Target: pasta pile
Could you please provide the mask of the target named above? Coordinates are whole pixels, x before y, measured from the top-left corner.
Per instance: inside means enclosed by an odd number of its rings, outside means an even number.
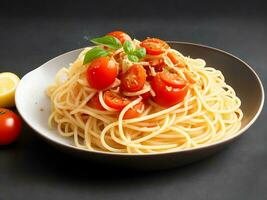
[[[52,111],[48,121],[50,126],[56,128],[59,134],[65,137],[73,138],[75,146],[93,151],[101,151],[119,153],[138,154],[166,152],[171,152],[203,146],[223,140],[234,135],[240,128],[243,114],[240,108],[241,102],[232,87],[226,84],[223,74],[220,71],[210,67],[206,67],[205,61],[201,59],[194,59],[184,56],[179,52],[171,48],[161,55],[168,67],[176,70],[179,75],[185,79],[188,79],[188,73],[192,76],[195,83],[190,85],[187,94],[182,102],[167,108],[159,105],[150,99],[142,109],[141,116],[129,119],[124,119],[124,114],[131,108],[138,104],[142,99],[141,93],[150,92],[154,96],[153,91],[149,85],[145,85],[143,89],[136,93],[137,97],[126,106],[122,110],[118,115],[115,110],[107,106],[103,98],[103,91],[97,91],[89,86],[86,77],[87,65],[83,65],[83,61],[85,53],[92,48],[88,47],[82,51],[75,62],[71,64],[69,68],[63,68],[57,73],[54,84],[48,87],[47,94],[51,100],[51,107]],[[184,69],[178,68],[171,62],[167,55],[168,52],[175,53],[186,66]],[[99,101],[106,110],[100,110],[91,107],[86,103],[98,93]],[[122,68],[124,69],[133,64],[127,57],[121,57]],[[109,89],[118,93],[119,82],[115,81]],[[122,52],[122,48],[113,53],[114,58]],[[147,65],[148,63],[141,60],[138,64]],[[134,44],[139,45],[139,41],[134,40]]]

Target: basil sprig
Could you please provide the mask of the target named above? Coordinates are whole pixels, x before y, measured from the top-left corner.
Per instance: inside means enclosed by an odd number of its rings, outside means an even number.
[[[109,52],[105,50],[100,47],[95,47],[90,50],[86,52],[84,59],[83,64],[86,64],[97,58],[107,56],[109,55]]]
[[[131,53],[135,50],[134,49],[131,42],[129,41],[125,41],[123,45],[124,52],[127,54],[133,54]]]
[[[131,54],[128,54],[128,59],[133,62],[138,62],[139,60],[140,59],[136,56]]]
[[[120,40],[115,37],[107,35],[107,36],[100,37],[92,39],[91,42],[98,45],[103,45],[110,48],[111,49],[116,50],[122,47],[123,47],[124,51],[127,55],[129,60],[133,62],[137,62],[144,57],[145,57],[146,53],[146,49],[142,47],[140,48],[135,49],[130,41],[125,41],[123,45],[121,44]],[[106,50],[98,46],[90,50],[86,53],[84,59],[83,64],[86,64],[97,58],[105,56],[108,56],[110,50]]]
[[[146,49],[142,47],[140,48],[139,48],[132,53],[140,59],[144,57],[145,57],[146,53]]]
[[[135,50],[134,49],[132,43],[129,41],[125,41],[123,45],[124,52],[128,55],[128,59],[133,62],[137,62],[144,57],[145,57],[146,53],[146,49],[142,47]]]
[[[122,46],[121,41],[116,38],[112,36],[102,36],[104,37],[95,38],[90,41],[93,43],[99,45],[103,45],[115,50],[121,48]]]

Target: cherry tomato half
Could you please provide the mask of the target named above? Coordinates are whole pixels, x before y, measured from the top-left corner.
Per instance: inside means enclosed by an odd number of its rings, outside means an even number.
[[[18,116],[13,112],[7,109],[1,108],[0,109],[0,145],[6,145],[11,143],[16,140],[16,139],[19,135],[21,130],[21,120],[19,116]]]
[[[119,31],[113,31],[115,32],[111,32],[107,34],[107,35],[115,37],[120,40],[121,44],[122,44],[126,41],[130,41],[132,40],[130,36],[127,34],[123,32]]]
[[[131,102],[130,101],[129,99],[124,97],[117,93],[109,91],[106,91],[104,94],[104,100],[107,105],[112,108],[116,109],[120,111],[121,110],[127,105]]]
[[[179,77],[176,73],[164,72],[160,72],[159,74],[162,81],[166,83],[169,86],[176,87],[180,89],[184,87],[187,83],[187,82]]]
[[[99,90],[106,88],[112,84],[115,80],[117,76],[118,70],[118,64],[114,61],[112,60],[108,57],[101,57],[92,61],[89,65],[87,71],[87,79],[91,87],[92,87]]]
[[[174,64],[181,68],[185,67],[185,64],[182,62],[178,60],[180,59],[178,59],[176,54],[173,52],[168,52],[167,55],[169,57],[173,64]]]
[[[144,104],[142,101],[140,102],[134,106],[135,107],[128,109],[130,110],[127,110],[123,118],[124,119],[128,119],[135,118],[139,116],[140,116],[140,115],[142,111],[142,109],[144,105]]]
[[[149,38],[145,40],[140,43],[140,46],[144,47],[146,50],[147,54],[154,55],[158,55],[164,53],[165,51],[166,50],[170,48],[168,44],[164,41],[156,38]]]
[[[101,104],[99,100],[99,96],[98,93],[92,97],[88,102],[87,104],[88,106],[98,110],[105,110],[105,109]]]
[[[159,72],[153,79],[151,82],[152,89],[153,89],[156,94],[155,98],[154,96],[154,101],[160,105],[165,107],[169,107],[174,105],[182,101],[186,95],[188,91],[188,84],[184,85],[183,83],[183,87],[174,87],[167,84],[169,83],[167,83],[161,79],[161,76]]]
[[[142,67],[144,66],[137,64],[135,64],[131,66],[127,72],[121,75],[121,86],[123,90],[130,92],[134,92],[138,91],[142,89],[145,83],[146,79],[146,70]]]

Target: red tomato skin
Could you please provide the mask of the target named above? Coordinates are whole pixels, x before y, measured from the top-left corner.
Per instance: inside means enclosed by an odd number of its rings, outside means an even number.
[[[140,46],[144,47],[146,50],[147,54],[154,55],[158,55],[164,53],[166,49],[170,48],[168,44],[164,41],[157,38],[149,38],[145,40],[140,43]],[[154,48],[153,46],[154,44]],[[158,47],[155,47],[156,46]]]
[[[99,100],[99,97],[97,93],[96,95],[95,95],[89,100],[87,104],[88,106],[98,110],[105,110],[105,109],[101,104]]]
[[[160,105],[166,107],[170,107],[182,101],[186,95],[188,91],[188,84],[182,88],[177,88],[169,86],[164,82],[161,79],[159,74],[157,74],[153,79],[151,82],[152,89],[153,89],[156,94],[155,98],[154,96],[154,101]],[[169,90],[166,88],[169,87]]]
[[[135,64],[130,67],[130,68],[127,72],[121,75],[121,89],[130,92],[134,92],[138,91],[142,89],[145,83],[146,79],[146,71],[143,67],[142,65]]]
[[[89,83],[90,86],[95,89],[100,90],[104,89],[111,85],[115,80],[117,76],[118,70],[118,63],[117,63],[114,61],[109,59],[109,57],[101,57],[92,61],[89,65],[87,71],[87,79]]]
[[[13,112],[7,109],[1,108],[0,109],[0,145],[6,145],[10,144],[15,141],[18,137],[20,133],[21,129],[21,121],[20,117]]]
[[[115,37],[120,40],[121,44],[122,44],[126,41],[130,41],[132,40],[130,36],[127,34],[121,31],[113,31],[115,32],[111,32],[107,34],[107,35]]]
[[[144,104],[142,101],[140,102],[134,106],[135,107],[128,109],[130,110],[127,110],[123,117],[123,119],[130,119],[135,118],[139,116],[140,116],[141,112],[140,114],[137,110],[141,110],[144,105]]]
[[[143,99],[143,101],[148,101],[151,97],[152,96],[150,92],[147,92],[141,95]]]

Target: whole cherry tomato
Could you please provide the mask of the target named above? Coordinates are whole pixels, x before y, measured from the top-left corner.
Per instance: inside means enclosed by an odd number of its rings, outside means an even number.
[[[20,117],[13,112],[7,109],[1,108],[0,109],[0,145],[6,145],[11,143],[16,140],[20,133],[21,129],[21,121]]]
[[[108,57],[101,57],[92,61],[89,65],[87,71],[87,79],[91,87],[96,89],[101,90],[106,88],[112,84],[115,80],[117,76],[118,72],[118,63]]]

